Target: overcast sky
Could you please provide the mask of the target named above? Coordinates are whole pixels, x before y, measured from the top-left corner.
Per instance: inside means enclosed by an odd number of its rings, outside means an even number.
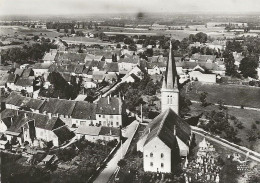
[[[0,0],[0,15],[17,15],[21,14],[26,15],[36,15],[40,14],[45,15],[56,15],[79,14],[107,13],[121,13],[148,12],[165,12],[174,13],[185,12],[183,13],[191,12],[220,13],[218,12],[233,13],[237,13],[260,12],[260,0]]]

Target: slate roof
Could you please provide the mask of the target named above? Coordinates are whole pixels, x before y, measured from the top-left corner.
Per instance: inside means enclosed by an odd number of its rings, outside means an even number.
[[[143,137],[148,134],[145,144],[149,143],[150,141],[156,137],[160,138],[165,144],[171,148],[175,147],[176,139],[174,135],[174,126],[176,129],[176,136],[182,141],[186,144],[188,144],[189,138],[190,138],[191,130],[190,126],[173,111],[172,109],[168,108],[168,109],[161,113],[155,118],[154,118],[152,122],[148,124],[143,134]],[[150,129],[150,134],[149,132]]]
[[[122,102],[120,98],[112,97],[106,97],[104,98],[100,98],[97,103],[97,107],[96,112],[98,114],[115,115],[119,115],[122,114],[122,110],[121,105],[122,107]],[[109,104],[108,102],[109,100]]]
[[[58,139],[61,144],[68,140],[72,139],[75,135],[74,133],[70,131],[68,127],[64,125],[64,126],[54,129],[53,131],[58,138]]]
[[[96,118],[95,112],[96,108],[96,104],[85,102],[87,101],[77,101],[74,108],[72,113],[71,116],[76,119],[80,119],[95,120]]]
[[[102,126],[100,131],[99,134],[99,135],[108,136],[115,136],[119,137],[120,135],[120,129],[119,128],[111,127]]]

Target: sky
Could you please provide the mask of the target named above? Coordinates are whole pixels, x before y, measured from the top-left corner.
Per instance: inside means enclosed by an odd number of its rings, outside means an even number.
[[[0,15],[67,15],[72,14],[79,15],[83,14],[116,13],[126,13],[147,12],[188,13],[198,12],[203,13],[251,13],[249,12],[260,13],[260,0],[0,0]]]

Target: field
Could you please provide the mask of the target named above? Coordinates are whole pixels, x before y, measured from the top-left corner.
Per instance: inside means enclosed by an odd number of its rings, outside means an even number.
[[[52,38],[59,37],[57,36],[62,35],[54,30],[40,29],[30,28],[22,26],[0,26],[0,36],[7,35],[9,35],[8,34],[13,36],[14,35],[28,35],[26,34],[40,35],[41,33],[47,37]]]
[[[260,119],[260,112],[258,111],[242,109],[230,108],[228,108],[228,113],[233,116],[235,116],[238,120],[242,122],[245,128],[240,130],[238,128],[238,133],[237,137],[241,138],[242,142],[240,143],[241,145],[249,148],[260,153],[260,139],[254,142],[248,142],[247,137],[248,132],[251,128],[252,124],[255,124],[255,120],[256,121]],[[218,106],[213,106],[213,105],[205,107],[200,106],[200,104],[193,103],[190,108],[191,108],[191,114],[193,115],[197,115],[203,112],[208,111],[218,110]],[[260,125],[258,125],[258,130],[260,127]]]
[[[249,87],[245,86],[229,85],[205,84],[201,84],[197,82],[192,86],[192,90],[189,92],[185,94],[189,99],[199,101],[200,93],[203,92],[208,92],[207,101],[212,103],[216,103],[220,100],[222,100],[225,104],[230,105],[240,106],[242,105],[246,107],[259,108],[260,108],[260,88]],[[186,85],[183,91],[184,93],[186,90],[187,85]]]

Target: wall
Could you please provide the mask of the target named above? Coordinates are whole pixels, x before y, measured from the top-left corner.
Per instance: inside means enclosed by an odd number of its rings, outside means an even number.
[[[171,149],[167,146],[157,137],[153,139],[150,142],[144,146],[143,158],[144,164],[143,162],[144,167],[144,171],[159,172],[171,173]],[[161,167],[161,163],[165,164],[163,165],[165,166]],[[153,155],[151,158],[150,153],[154,154]],[[150,162],[151,163],[152,161],[153,165],[151,166]],[[163,157],[161,157],[161,154],[163,154]]]
[[[122,125],[122,115],[110,115],[96,114],[96,123],[101,123],[102,127],[103,126],[118,127]]]

